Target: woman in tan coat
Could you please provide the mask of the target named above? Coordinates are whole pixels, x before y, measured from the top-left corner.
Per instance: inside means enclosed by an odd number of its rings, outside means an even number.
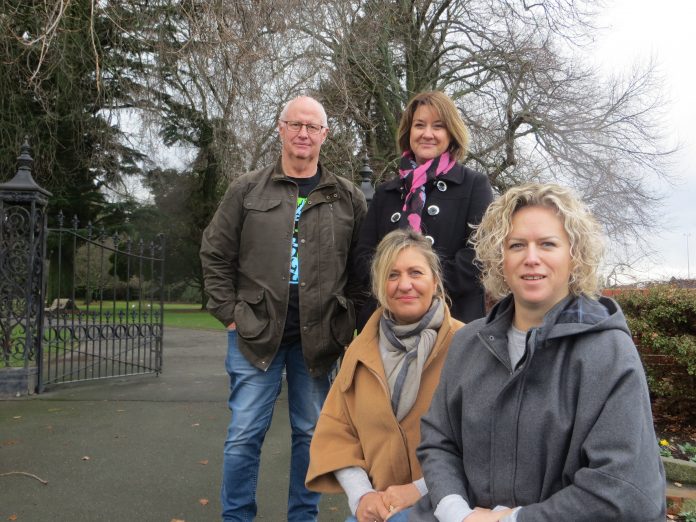
[[[322,492],[346,492],[353,517],[347,520],[361,522],[406,521],[411,506],[427,491],[415,452],[420,440],[420,418],[428,409],[453,335],[463,324],[451,317],[445,299],[439,262],[428,241],[419,233],[408,228],[390,232],[379,244],[372,265],[373,292],[380,304],[360,334],[350,345],[323,408],[311,444],[307,488]]]

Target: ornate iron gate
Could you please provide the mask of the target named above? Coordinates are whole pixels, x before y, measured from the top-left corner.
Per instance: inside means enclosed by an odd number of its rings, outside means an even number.
[[[91,224],[80,230],[76,217],[71,228],[65,228],[60,214],[56,228],[48,228],[46,209],[51,194],[36,184],[31,175],[32,162],[30,145],[25,141],[18,158],[19,169],[13,179],[0,185],[0,393],[24,394],[44,390],[47,385],[162,371],[164,240],[161,235],[147,245],[142,241],[135,243],[123,234],[106,235],[103,229],[95,233]]]
[[[162,235],[147,245],[141,240],[135,244],[128,237],[117,234],[108,237],[102,229],[95,233],[91,224],[81,231],[77,218],[73,219],[72,228],[64,228],[62,214],[58,215],[58,228],[48,228],[48,291],[57,297],[46,302],[41,361],[39,372],[39,392],[47,385],[147,373],[159,373],[162,369],[164,242]]]

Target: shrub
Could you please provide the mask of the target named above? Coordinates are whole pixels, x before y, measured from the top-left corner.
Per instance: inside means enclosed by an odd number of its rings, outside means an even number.
[[[679,515],[684,522],[696,522],[696,511],[695,511],[689,510],[691,511],[683,511],[679,513]]]
[[[696,291],[665,286],[657,286],[648,289],[623,291],[614,295],[623,310],[644,364],[651,392],[655,396],[678,400],[696,400]]]

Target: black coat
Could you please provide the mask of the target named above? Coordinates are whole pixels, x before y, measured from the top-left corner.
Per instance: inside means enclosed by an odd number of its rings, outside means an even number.
[[[426,186],[426,200],[422,218],[422,232],[434,240],[433,245],[442,263],[445,289],[452,302],[451,313],[454,318],[467,322],[485,316],[484,291],[480,283],[480,272],[473,262],[475,252],[468,242],[472,230],[469,224],[478,224],[493,197],[491,186],[486,176],[461,165],[457,164],[448,172]],[[356,272],[360,274],[366,291],[370,290],[370,264],[377,244],[390,231],[406,226],[406,216],[402,210],[404,193],[401,180],[397,178],[384,183],[378,187],[363,222],[356,250]],[[358,318],[358,329],[362,328],[377,304],[372,298],[363,306]]]

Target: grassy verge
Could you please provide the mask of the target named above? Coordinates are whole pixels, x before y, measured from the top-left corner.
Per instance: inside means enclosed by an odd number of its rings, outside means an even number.
[[[165,327],[172,327],[194,329],[209,329],[224,330],[225,328],[222,324],[205,310],[201,310],[199,305],[173,305],[165,304],[164,321]]]

